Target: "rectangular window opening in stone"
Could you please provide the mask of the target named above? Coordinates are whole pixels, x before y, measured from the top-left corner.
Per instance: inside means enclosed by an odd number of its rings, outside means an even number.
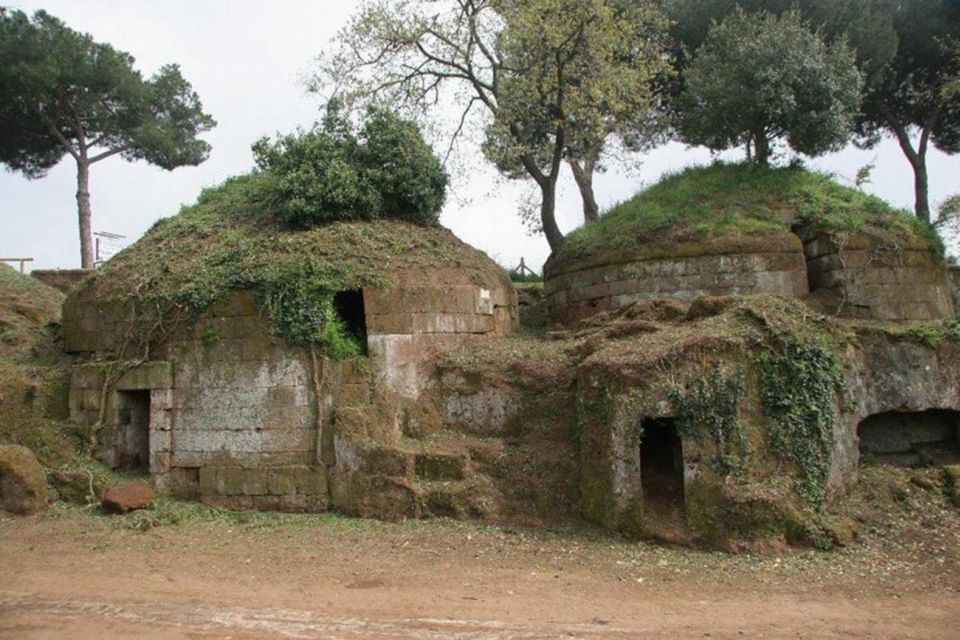
[[[684,471],[682,445],[681,439],[678,433],[675,418],[648,418],[642,420],[641,425],[643,433],[640,448],[641,483],[645,510],[663,511],[679,513],[684,509]]]
[[[870,415],[858,425],[860,464],[883,464],[906,467],[914,467],[960,463],[960,411],[937,409],[917,412],[893,411]]]
[[[118,409],[118,429],[122,444],[118,462],[118,466],[128,470],[149,474],[150,470],[150,452],[149,443],[150,421],[150,390],[145,390],[117,391]]]
[[[335,310],[345,325],[347,332],[360,344],[362,354],[367,355],[367,332],[365,308],[363,293],[361,289],[341,291],[335,294],[333,302]]]

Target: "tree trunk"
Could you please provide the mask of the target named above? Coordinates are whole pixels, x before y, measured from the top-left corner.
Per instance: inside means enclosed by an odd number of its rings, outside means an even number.
[[[568,162],[581,195],[583,206],[584,219],[585,223],[593,222],[599,219],[599,208],[595,196],[593,185],[593,179],[596,162],[589,158],[582,161],[571,159]]]
[[[564,237],[557,224],[555,215],[556,197],[556,177],[551,178],[538,183],[542,193],[541,210],[541,221],[543,229],[552,253],[556,254],[563,242]]]
[[[769,142],[765,133],[758,133],[755,137],[755,152],[757,165],[767,167],[770,154]]]
[[[917,217],[929,223],[931,220],[931,215],[929,203],[929,188],[928,173],[925,160],[925,155],[920,155],[918,159],[917,163],[913,165],[915,180],[915,212]]]
[[[929,205],[929,185],[926,158],[927,143],[929,135],[927,130],[922,131],[918,149],[914,149],[913,145],[906,127],[893,123],[892,119],[888,118],[899,145],[910,163],[914,173],[915,207],[915,213],[917,217],[929,223],[931,216]]]
[[[77,190],[76,197],[78,209],[81,256],[81,269],[94,269],[94,259],[91,223],[91,209],[89,187],[89,164],[85,158],[77,158]]]

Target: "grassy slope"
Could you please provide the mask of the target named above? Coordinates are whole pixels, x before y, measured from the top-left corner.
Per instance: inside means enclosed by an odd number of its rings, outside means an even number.
[[[425,281],[432,281],[431,271],[440,268],[456,268],[487,281],[491,278],[506,279],[500,268],[483,254],[458,240],[449,230],[438,226],[425,227],[391,220],[335,223],[308,230],[286,229],[276,223],[270,213],[270,203],[259,200],[258,174],[233,179],[203,194],[197,204],[183,209],[177,216],[159,221],[142,239],[110,261],[96,276],[98,295],[121,298],[134,294],[181,302],[198,311],[231,288],[264,288],[307,273],[323,278],[342,289],[374,285],[391,285],[398,273],[423,274]]]
[[[56,340],[56,331],[51,324],[59,321],[63,294],[30,277],[22,275],[5,265],[0,265],[0,443],[12,442],[29,446],[45,465],[56,466],[71,459],[74,447],[63,421],[66,417],[67,369]]]
[[[882,200],[858,190],[840,185],[826,175],[795,167],[752,168],[746,165],[716,163],[710,166],[690,168],[669,176],[629,200],[615,206],[598,221],[580,228],[570,234],[558,257],[566,259],[629,248],[644,243],[698,242],[717,237],[761,236],[788,231],[794,221],[833,231],[856,231],[894,241],[921,237],[933,240],[935,236],[909,213],[894,208]]]
[[[59,321],[63,294],[31,277],[23,275],[4,264],[0,264],[0,360],[12,360],[24,357],[45,335],[45,326],[50,323]]]

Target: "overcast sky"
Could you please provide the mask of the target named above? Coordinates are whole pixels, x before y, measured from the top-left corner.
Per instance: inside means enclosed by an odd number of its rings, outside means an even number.
[[[309,126],[318,118],[319,99],[305,92],[302,82],[316,57],[355,8],[354,0],[67,0],[26,1],[0,0],[0,4],[32,12],[41,8],[65,21],[70,27],[135,56],[137,69],[147,78],[165,63],[177,63],[219,125],[205,136],[212,146],[211,158],[202,165],[168,172],[143,162],[127,163],[118,156],[92,166],[91,183],[94,230],[123,234],[132,243],[157,219],[174,215],[182,204],[193,203],[201,189],[252,168],[251,142],[262,136]],[[43,179],[29,181],[17,174],[0,170],[0,257],[34,257],[34,268],[78,267],[79,251],[75,197],[75,166],[68,156]],[[524,189],[519,185],[501,181],[479,158],[467,164],[475,169],[455,183],[458,198],[449,198],[441,221],[464,240],[483,250],[504,265],[515,266],[522,256],[537,270],[550,252],[544,239],[527,235],[515,212]],[[869,152],[853,149],[810,161],[810,165],[850,179],[861,166],[875,160],[874,181],[866,188],[901,207],[912,207],[912,172],[895,143],[891,139]],[[647,155],[639,172],[610,171],[597,179],[597,192],[602,208],[624,199],[670,170],[711,160],[708,152],[673,144]],[[929,159],[932,203],[960,190],[960,156],[949,157],[932,150]],[[582,216],[577,191],[568,176],[561,189],[558,217],[564,231],[574,228]]]

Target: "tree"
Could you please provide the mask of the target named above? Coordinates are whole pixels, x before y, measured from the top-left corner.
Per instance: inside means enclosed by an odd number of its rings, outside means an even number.
[[[277,206],[280,219],[291,226],[306,228],[338,220],[392,218],[423,224],[437,223],[444,201],[447,178],[440,161],[425,142],[416,124],[382,108],[370,108],[358,132],[335,101],[328,104],[324,121],[309,131],[281,137],[274,142],[264,138],[253,144],[257,168],[272,175],[265,183],[271,192],[267,199]]]
[[[739,7],[750,14],[765,11],[778,16],[790,10],[799,10],[801,16],[829,42],[844,38],[856,53],[858,67],[869,85],[876,81],[896,52],[897,38],[889,11],[880,4],[887,0],[665,0],[665,10],[672,22],[671,35],[682,48],[676,51],[681,74],[690,53],[695,51],[703,44],[712,23],[722,21]]]
[[[797,11],[788,11],[778,17],[766,12],[750,14],[738,8],[721,22],[711,27],[701,48],[696,51],[685,71],[685,86],[679,100],[680,110],[679,130],[685,141],[718,150],[745,145],[748,158],[762,164],[768,163],[772,140],[783,138],[797,152],[814,155],[841,148],[849,140],[861,100],[862,76],[856,67],[854,53],[841,39],[828,45],[820,34],[809,29]]]
[[[960,0],[912,0],[908,2],[889,0],[876,0],[889,11],[898,40],[896,54],[867,93],[859,128],[866,144],[876,143],[883,133],[890,133],[896,138],[914,173],[915,211],[918,217],[929,222],[931,218],[926,157],[931,145],[948,154],[960,153]]]
[[[652,0],[643,2],[640,8],[611,0],[370,0],[338,36],[336,50],[322,58],[313,90],[332,89],[349,103],[377,101],[406,107],[412,113],[435,111],[444,106],[444,98],[451,97],[460,109],[457,124],[450,137],[450,149],[473,120],[475,108],[480,106],[487,135],[484,152],[510,177],[526,176],[535,182],[541,193],[540,223],[552,250],[556,251],[564,240],[555,218],[556,185],[564,161],[577,168],[588,219],[597,212],[591,181],[604,142],[616,132],[628,140],[645,130],[635,122],[651,112],[651,95],[643,83],[666,65],[649,35],[663,22]]]
[[[41,178],[68,153],[77,165],[77,195],[82,268],[94,267],[89,186],[90,166],[116,154],[129,161],[142,159],[168,170],[205,161],[211,147],[196,137],[216,125],[213,119],[203,112],[200,101],[176,65],[166,65],[147,82],[133,68],[133,57],[72,30],[58,19],[40,10],[31,19],[24,12],[0,10],[0,163],[31,178]]]
[[[777,14],[794,5],[830,39],[845,37],[857,53],[858,65],[865,78],[864,102],[857,122],[858,144],[867,147],[875,145],[885,134],[893,134],[914,172],[915,212],[922,219],[931,221],[926,156],[931,145],[950,155],[960,151],[960,94],[957,88],[960,75],[960,61],[957,56],[957,44],[960,39],[960,0],[705,0],[666,0],[668,14],[675,22],[673,34],[690,52],[701,45],[712,20],[721,20],[739,5],[749,11],[768,10]]]
[[[502,77],[498,109],[488,133],[484,152],[507,175],[518,176],[522,168],[540,184],[539,176],[522,162],[525,155],[534,159],[542,175],[556,179],[561,159],[569,165],[581,195],[586,223],[600,217],[593,187],[593,177],[611,137],[628,149],[636,150],[656,140],[665,123],[656,107],[656,79],[669,76],[673,70],[664,54],[667,43],[667,20],[651,3],[629,5],[612,2],[584,2],[580,0],[541,0],[515,3],[503,8],[504,26],[498,38],[498,50],[511,71]],[[545,197],[552,197],[555,191],[541,189]]]

